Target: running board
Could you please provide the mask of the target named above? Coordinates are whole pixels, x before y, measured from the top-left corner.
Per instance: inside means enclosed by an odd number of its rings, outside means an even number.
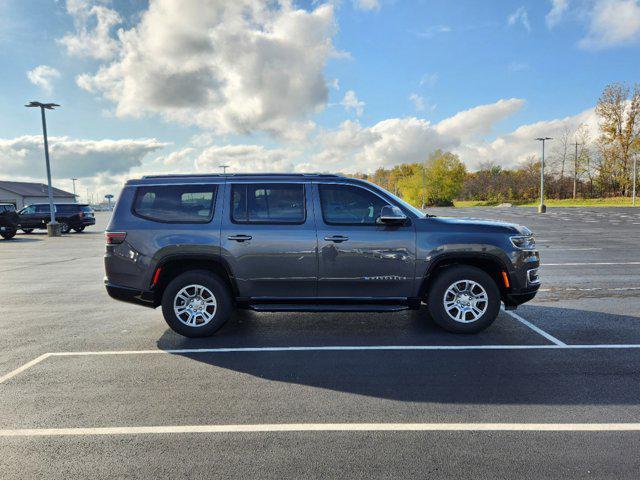
[[[410,308],[408,305],[393,305],[367,304],[361,305],[339,304],[286,304],[264,303],[254,303],[248,305],[248,309],[261,312],[394,312],[406,310]]]

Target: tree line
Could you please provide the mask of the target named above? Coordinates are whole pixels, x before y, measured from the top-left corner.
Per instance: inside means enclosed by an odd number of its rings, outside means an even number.
[[[593,139],[586,125],[581,125],[574,129],[566,128],[553,140],[551,149],[545,159],[545,195],[550,198],[592,198],[630,196],[632,187],[634,159],[640,160],[640,90],[637,84],[631,89],[628,85],[617,83],[606,86],[598,102],[595,111],[598,119],[599,135]],[[531,156],[515,168],[505,169],[493,162],[483,164],[478,171],[468,172],[458,156],[450,152],[438,150],[427,156],[424,163],[401,164],[389,169],[380,168],[372,174],[355,174],[360,178],[366,179],[383,187],[416,206],[439,206],[452,205],[453,199],[520,203],[533,201],[539,197],[539,187],[541,163],[538,156]]]

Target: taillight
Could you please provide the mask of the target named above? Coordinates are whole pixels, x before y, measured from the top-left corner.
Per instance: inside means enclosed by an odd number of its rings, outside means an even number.
[[[126,236],[126,232],[105,232],[106,242],[109,245],[120,244],[125,240]]]
[[[84,213],[82,212],[79,213],[79,218],[84,218]]]

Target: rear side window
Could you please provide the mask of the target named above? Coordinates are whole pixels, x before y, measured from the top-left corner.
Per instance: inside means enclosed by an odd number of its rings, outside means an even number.
[[[232,186],[232,221],[236,223],[261,223],[300,224],[305,222],[305,209],[304,188],[303,184],[237,184]]]
[[[80,205],[80,211],[84,213],[94,213],[93,209],[90,206],[86,205],[82,205],[81,207]]]
[[[64,205],[66,204],[62,204],[60,205],[56,205],[56,212],[63,214],[73,214],[78,212],[78,206],[76,205],[70,204]]]
[[[133,207],[133,213],[138,216],[155,221],[171,223],[207,223],[212,219],[213,215],[215,193],[218,188],[214,185],[168,185],[160,186],[138,187]]]

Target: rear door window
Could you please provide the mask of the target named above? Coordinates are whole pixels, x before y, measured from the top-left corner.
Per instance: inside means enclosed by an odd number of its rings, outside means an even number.
[[[303,224],[305,220],[305,211],[304,186],[300,184],[234,184],[232,188],[232,222],[237,223]]]
[[[170,223],[207,223],[213,218],[214,200],[217,189],[217,185],[164,185],[160,186],[138,187],[133,207],[133,214],[154,221]]]

